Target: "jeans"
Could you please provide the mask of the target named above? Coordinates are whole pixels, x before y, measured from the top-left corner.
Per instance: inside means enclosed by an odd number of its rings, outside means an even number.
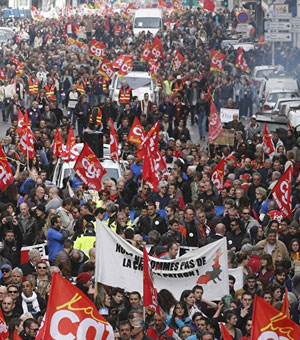
[[[206,136],[206,130],[207,116],[206,114],[202,115],[200,112],[198,115],[198,122],[199,132],[200,138]]]

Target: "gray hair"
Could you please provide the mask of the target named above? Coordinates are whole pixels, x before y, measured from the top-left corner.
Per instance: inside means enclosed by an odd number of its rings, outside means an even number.
[[[39,250],[35,249],[32,249],[29,253],[28,255],[29,259],[29,261],[31,261],[36,257],[40,255],[40,254]]]
[[[17,267],[15,267],[12,271],[12,275],[16,273],[18,274],[22,274],[20,275],[23,276],[23,272],[21,268]]]
[[[113,213],[117,211],[117,208],[115,204],[113,203],[108,203],[106,207],[106,211],[110,213]]]
[[[241,249],[241,252],[248,254],[250,254],[252,251],[252,245],[248,243],[247,243],[243,245]]]
[[[281,177],[281,173],[278,171],[274,171],[273,174],[273,178],[274,176],[275,180],[277,180]]]
[[[227,178],[231,181],[234,181],[236,177],[234,173],[229,173],[231,174],[228,174]]]
[[[168,182],[164,180],[160,181],[160,182],[158,186],[158,188],[160,188],[164,186],[168,187]]]

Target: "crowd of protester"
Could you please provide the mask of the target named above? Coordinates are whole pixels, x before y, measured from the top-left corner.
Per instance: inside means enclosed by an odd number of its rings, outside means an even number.
[[[165,30],[160,32],[165,58],[161,60],[157,83],[160,98],[153,103],[146,92],[142,101],[132,95],[120,108],[109,99],[108,83],[97,71],[98,61],[83,53],[71,51],[66,47],[66,38],[74,38],[89,44],[93,38],[106,44],[106,57],[112,61],[121,54],[132,54],[138,62],[146,41],[153,41],[150,33],[134,37],[128,20],[124,15],[108,11],[106,17],[92,16],[77,16],[35,21],[24,19],[15,22],[1,20],[1,26],[16,26],[15,42],[1,48],[1,67],[6,76],[0,89],[0,100],[3,122],[11,123],[2,139],[2,146],[16,179],[1,195],[0,242],[0,301],[3,314],[11,335],[15,329],[23,339],[34,340],[47,305],[52,273],[57,272],[70,280],[89,297],[114,328],[116,337],[122,340],[138,339],[192,339],[209,340],[220,339],[219,322],[223,322],[234,340],[250,337],[254,296],[259,295],[280,310],[284,292],[288,287],[291,317],[299,325],[300,269],[300,224],[298,206],[300,202],[300,142],[290,128],[286,134],[273,133],[272,138],[276,153],[271,159],[263,152],[261,127],[253,114],[253,103],[257,103],[256,91],[249,77],[234,67],[236,51],[227,48],[223,74],[210,71],[210,49],[221,50],[221,42],[228,37],[231,25],[236,26],[235,16],[223,9],[214,16],[199,9],[186,9],[182,14],[173,13],[165,23]],[[98,285],[96,293],[94,280],[95,264],[96,219],[104,221],[108,227],[139,249],[146,243],[150,246],[150,255],[167,259],[176,258],[180,246],[201,247],[224,237],[227,239],[229,268],[243,267],[243,289],[235,290],[235,277],[229,276],[230,294],[218,302],[203,299],[203,287],[197,285],[183,291],[178,301],[166,288],[157,293],[161,315],[148,312],[144,315],[141,292],[124,292],[121,288]],[[60,130],[65,143],[71,124],[75,127],[76,141],[81,143],[83,130],[101,129],[109,141],[109,117],[116,123],[122,161],[127,161],[124,176],[117,179],[105,178],[98,200],[80,180],[67,178],[62,189],[51,182],[58,159],[51,153],[56,128]],[[149,183],[142,181],[143,162],[136,157],[136,147],[127,139],[134,117],[139,118],[146,132],[160,119],[159,147],[169,169],[161,177],[157,192],[153,192]],[[234,146],[207,146],[209,106],[207,98],[209,89],[217,107],[239,108],[241,116],[252,117],[246,127],[236,115],[226,127],[236,131]],[[272,199],[271,190],[289,164],[293,165],[292,200],[293,218],[285,218]],[[36,157],[28,162],[19,149],[20,137],[17,132],[18,108],[27,111],[36,140]],[[245,53],[249,67],[270,62],[270,48],[262,43],[258,49]],[[213,185],[210,172],[222,157],[226,158],[224,186],[219,193]],[[21,247],[47,244],[49,262],[44,261],[37,249],[31,249],[27,262],[21,264]],[[186,60],[178,73],[172,69],[172,58],[178,48]],[[298,56],[298,50],[288,47],[283,50],[279,60],[291,67],[291,59],[283,55]],[[200,133],[192,140],[187,123],[189,118],[191,126],[198,124]],[[93,114],[98,106],[102,109],[102,122],[98,125]],[[11,57],[23,63],[21,71]],[[124,90],[130,85],[123,83]]]

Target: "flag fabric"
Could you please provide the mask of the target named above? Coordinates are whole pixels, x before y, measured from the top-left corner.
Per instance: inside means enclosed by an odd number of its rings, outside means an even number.
[[[183,64],[185,60],[185,59],[182,55],[179,50],[177,50],[174,57],[173,62],[173,67],[176,72],[178,72],[178,71]]]
[[[9,331],[8,326],[7,326],[1,310],[0,308],[0,340],[8,340],[9,336]]]
[[[30,159],[32,159],[36,156],[35,155],[34,143],[36,140],[32,131],[28,125],[26,128],[27,129],[22,129],[22,134],[20,139],[19,148],[22,153],[27,157]]]
[[[159,68],[159,63],[154,60],[155,59],[149,58],[148,62],[150,73],[152,78],[156,78],[158,74]]]
[[[5,81],[6,77],[6,75],[3,69],[0,69],[0,79],[3,83]]]
[[[158,3],[158,8],[165,8],[163,9],[167,8],[166,2],[162,0],[159,0]]]
[[[8,162],[5,154],[1,146],[0,147],[0,190],[4,192],[9,185],[11,183],[14,181],[14,177],[11,169]]]
[[[275,152],[275,150],[274,145],[268,130],[267,124],[265,122],[264,126],[263,139],[263,149],[266,154],[270,156],[271,154]]]
[[[157,170],[156,169],[156,162],[154,158],[153,159],[153,154],[149,145],[147,145],[145,151],[145,157],[143,166],[142,171],[142,177],[144,181],[148,183],[152,190],[152,191],[157,192],[157,188],[159,183],[159,179]]]
[[[24,121],[24,116],[21,110],[18,108],[17,126],[17,132],[20,136],[22,132],[22,129]]]
[[[273,197],[277,205],[284,216],[284,217],[291,218],[291,193],[292,171],[292,165],[290,165],[282,175],[279,179],[276,184],[272,190]]]
[[[152,46],[151,49],[150,58],[154,59],[155,60],[163,59],[164,57],[162,47],[162,43],[160,39],[156,36],[155,36],[153,40]]]
[[[158,139],[160,122],[159,120],[149,131],[148,133],[139,147],[137,151],[137,156],[139,160],[141,160],[146,157],[146,149],[147,147],[150,148],[150,152],[152,152],[152,156],[157,149],[158,151]]]
[[[121,55],[114,60],[112,64],[113,68],[118,69],[122,66],[123,63],[125,58],[128,55],[122,54],[124,55]]]
[[[92,39],[91,44],[89,50],[89,55],[96,59],[101,59],[104,57],[106,46],[105,44],[94,39]]]
[[[214,140],[218,138],[219,136],[223,131],[223,129],[220,118],[218,114],[217,109],[213,101],[214,100],[211,100],[210,105],[209,125],[208,141],[209,143]]]
[[[288,290],[286,286],[285,288],[285,292],[283,301],[281,309],[282,314],[286,315],[289,319],[290,317],[289,301],[288,299]]]
[[[90,340],[94,339],[101,340],[114,340],[114,335],[112,327],[98,311],[98,310],[88,297],[78,288],[55,272],[52,277],[51,284],[50,294],[46,313],[44,339],[51,340],[62,339],[66,337],[74,339],[83,339]]]
[[[63,141],[62,138],[59,128],[57,128],[55,134],[53,143],[52,150],[53,155],[57,157],[57,158],[61,156],[62,150]]]
[[[256,295],[254,301],[253,313],[252,317],[252,321],[251,340],[267,340],[271,339],[278,340],[296,340],[300,339],[300,329],[298,325],[293,321],[272,306],[268,303],[262,298]]]
[[[151,45],[149,41],[146,41],[143,51],[142,50],[141,61],[143,62],[147,61],[149,59],[151,51]]]
[[[132,126],[128,135],[128,141],[135,144],[140,145],[143,141],[145,138],[145,133],[144,129],[139,120],[138,117],[135,117]]]
[[[115,72],[111,63],[107,58],[103,58],[101,61],[98,72],[108,81],[110,81],[112,78]]]
[[[133,59],[132,55],[126,55],[124,59],[122,64],[119,69],[118,73],[118,77],[121,78],[125,76],[132,71],[133,67]]]
[[[221,53],[215,50],[211,50],[211,56],[210,69],[211,71],[215,71],[224,72],[223,60],[228,56],[226,55]]]
[[[249,73],[250,71],[250,69],[247,64],[244,56],[244,52],[242,47],[239,47],[237,53],[236,61],[236,65],[235,66],[245,72]]]
[[[211,180],[216,188],[217,188],[219,192],[222,190],[224,181],[224,174],[225,158],[222,158],[212,171],[211,174]]]
[[[145,245],[143,248],[143,273],[144,271],[143,280],[143,297],[144,307],[150,310],[159,314],[160,314],[157,295],[157,291],[154,287],[150,262],[148,254]]]
[[[232,338],[228,331],[222,322],[220,323],[221,327],[222,339],[225,340],[232,340]]]
[[[184,7],[180,1],[178,0],[173,0],[173,10],[175,13],[179,13],[179,14],[183,13],[184,9]]]
[[[155,169],[156,171],[160,171],[163,175],[167,170],[167,165],[164,159],[161,154],[160,150],[158,148],[154,154],[155,164]]]
[[[117,134],[114,127],[112,119],[111,118],[109,119],[110,125],[110,150],[111,158],[117,160],[119,163],[120,161],[118,151],[118,139]]]
[[[14,331],[13,340],[23,340],[19,335],[15,329]],[[37,337],[36,340],[38,340]]]
[[[205,9],[208,11],[213,12],[215,11],[215,4],[213,0],[204,0],[203,7]]]
[[[71,149],[75,146],[76,142],[75,140],[74,131],[72,125],[69,128],[68,134],[67,143],[66,145],[62,147],[62,151],[61,156],[62,160],[68,162],[71,160],[71,154],[70,156]]]
[[[95,154],[86,142],[75,164],[74,169],[76,173],[79,177],[87,186],[93,190],[100,191],[101,189],[101,179],[107,171],[105,170]]]

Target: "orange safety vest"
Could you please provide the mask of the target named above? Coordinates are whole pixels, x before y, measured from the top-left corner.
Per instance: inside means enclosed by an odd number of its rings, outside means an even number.
[[[50,89],[47,83],[44,88],[46,92],[46,95],[47,99],[52,100],[56,101],[54,100],[56,100],[55,91],[55,86],[56,88],[55,84],[52,84],[51,88]]]
[[[29,93],[29,94],[34,95],[34,94],[38,94],[38,89],[39,79],[36,77],[34,84],[31,79],[31,78],[28,77]]]
[[[130,103],[131,92],[131,88],[128,86],[125,91],[123,88],[124,87],[121,87],[120,92],[119,102],[122,103]]]
[[[107,93],[108,91],[107,82],[104,78],[102,84],[102,86],[103,92]]]
[[[83,85],[78,83],[78,81],[76,85],[77,87],[78,92],[79,91],[81,95],[85,94],[85,90]]]
[[[95,118],[95,124],[98,128],[101,125],[102,121],[102,112],[101,108],[97,107],[96,110],[97,108],[97,114]],[[89,121],[90,124],[94,124],[94,113],[95,109],[93,110],[92,111],[92,112],[90,116]]]
[[[180,86],[177,81],[175,84],[174,90],[173,88],[173,92],[177,93],[178,92],[182,91],[183,89],[183,85],[181,82]]]

